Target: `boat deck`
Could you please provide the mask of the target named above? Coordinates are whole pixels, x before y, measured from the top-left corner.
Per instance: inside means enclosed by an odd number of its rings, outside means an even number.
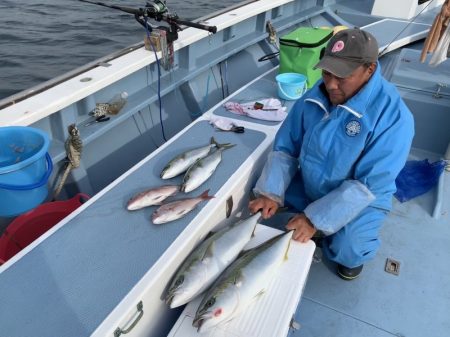
[[[91,199],[71,216],[31,247],[26,250],[0,273],[0,324],[9,336],[89,336],[112,310],[119,305],[135,283],[143,279],[148,269],[155,269],[169,278],[173,271],[166,268],[167,263],[175,264],[164,253],[178,245],[190,234],[191,246],[215,224],[206,215],[216,218],[224,213],[224,202],[228,197],[227,189],[248,190],[255,180],[245,180],[252,168],[249,159],[261,147],[263,143],[269,149],[268,135],[273,136],[279,123],[262,122],[229,114],[219,104],[211,110],[214,115],[231,118],[247,128],[243,135],[215,132],[205,119],[200,119]],[[320,248],[316,252],[316,262],[312,265],[303,295],[294,319],[301,324],[300,330],[291,330],[288,336],[426,336],[448,336],[450,329],[450,261],[449,173],[445,173],[442,192],[445,197],[438,219],[431,217],[436,201],[436,189],[403,204],[394,200],[394,207],[381,231],[382,245],[376,258],[365,265],[361,277],[351,282],[343,281],[335,275],[335,265],[320,259]],[[197,195],[207,189],[216,197],[182,220],[162,226],[153,226],[148,219],[153,209],[128,213],[124,206],[129,197],[148,186],[161,183],[158,177],[160,170],[171,157],[181,151],[205,144],[213,134],[221,142],[237,143],[236,148],[224,152],[224,165],[220,166],[214,178],[189,195]],[[228,100],[243,102],[276,95],[275,69],[232,95]],[[411,158],[436,160],[440,157],[439,153],[423,151],[420,147],[411,151]],[[399,276],[384,271],[387,257],[400,262]],[[240,194],[242,202],[236,203],[233,214],[247,205]],[[284,220],[278,222],[278,227],[283,227],[286,219],[284,214]],[[22,317],[23,323],[17,324],[18,317]],[[289,108],[293,102],[286,102]],[[185,244],[185,250],[192,248]]]

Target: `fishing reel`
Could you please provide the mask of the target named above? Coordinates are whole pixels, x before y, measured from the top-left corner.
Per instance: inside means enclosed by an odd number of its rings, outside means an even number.
[[[158,21],[165,21],[170,25],[171,31],[175,32],[182,29],[180,26],[186,26],[208,31],[214,35],[217,31],[217,26],[210,26],[190,21],[180,19],[177,14],[170,14],[165,1],[158,0],[154,0],[153,3],[147,2],[145,7],[136,9],[128,7],[106,4],[102,2],[90,0],[79,0],[79,1],[115,9],[134,15],[137,21],[145,27],[149,27],[146,22],[148,18]]]
[[[155,0],[153,3],[147,2],[145,7],[148,12],[153,14],[156,15],[161,15],[168,12],[168,9],[164,0],[164,2],[160,0]]]
[[[142,25],[147,31],[150,36],[149,43],[153,48],[155,43],[157,45],[157,49],[163,51],[163,56],[162,63],[165,69],[170,68],[173,63],[173,42],[178,39],[178,31],[180,31],[182,26],[186,26],[208,31],[214,35],[217,31],[217,26],[210,26],[190,21],[180,19],[177,14],[172,14],[170,13],[165,0],[155,0],[152,2],[147,2],[144,8],[139,8],[137,9],[128,7],[106,4],[102,2],[90,0],[78,0],[82,2],[93,4],[118,10],[134,15],[136,21]],[[148,18],[159,22],[164,21],[170,26],[155,26],[148,22]]]

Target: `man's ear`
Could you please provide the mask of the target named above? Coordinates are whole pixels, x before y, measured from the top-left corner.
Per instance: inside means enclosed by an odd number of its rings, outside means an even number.
[[[371,75],[375,72],[377,65],[377,63],[371,63],[369,67],[368,68],[368,74]]]

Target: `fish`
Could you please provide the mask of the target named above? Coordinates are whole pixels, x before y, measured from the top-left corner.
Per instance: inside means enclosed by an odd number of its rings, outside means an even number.
[[[212,199],[215,196],[209,196],[208,194],[209,190],[207,190],[197,197],[191,198],[187,198],[178,200],[168,203],[164,204],[154,211],[151,218],[154,224],[160,224],[165,223],[176,220],[184,216],[191,211],[196,208],[197,205],[204,200]]]
[[[201,333],[207,331],[220,324],[227,322],[238,315],[247,308],[249,304],[263,295],[281,263],[287,259],[289,249],[292,236],[292,231],[280,234],[268,240],[256,247],[245,252],[224,271],[205,294],[196,312],[192,325]]]
[[[222,159],[222,152],[236,145],[233,144],[228,144],[220,147],[216,150],[205,157],[201,159],[199,159],[189,168],[184,176],[180,191],[187,193],[192,191],[198,187],[208,179],[213,174],[220,163]]]
[[[137,194],[130,199],[127,204],[127,209],[130,211],[137,210],[146,207],[154,205],[161,205],[162,201],[170,196],[174,196],[180,190],[180,186],[176,185],[166,185],[146,190]]]
[[[176,272],[170,285],[166,298],[166,303],[172,308],[178,307],[187,303],[208,288],[223,271],[229,265],[233,262],[254,234],[255,227],[261,216],[261,212],[258,212],[246,219],[237,222],[230,226],[224,228],[213,234],[205,240],[191,252]]]
[[[168,163],[161,172],[160,177],[163,179],[169,179],[179,175],[187,171],[189,167],[193,165],[196,161],[207,156],[213,148],[222,148],[230,145],[229,143],[221,144],[217,143],[213,137],[211,137],[210,144],[206,146],[200,147],[183,153],[178,155],[168,162]]]

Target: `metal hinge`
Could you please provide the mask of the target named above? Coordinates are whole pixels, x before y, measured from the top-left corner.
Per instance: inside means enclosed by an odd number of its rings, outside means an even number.
[[[433,95],[434,98],[440,98],[442,97],[441,92],[440,94],[442,88],[446,88],[448,86],[445,84],[441,83],[437,83],[437,87],[438,87],[436,92]]]

